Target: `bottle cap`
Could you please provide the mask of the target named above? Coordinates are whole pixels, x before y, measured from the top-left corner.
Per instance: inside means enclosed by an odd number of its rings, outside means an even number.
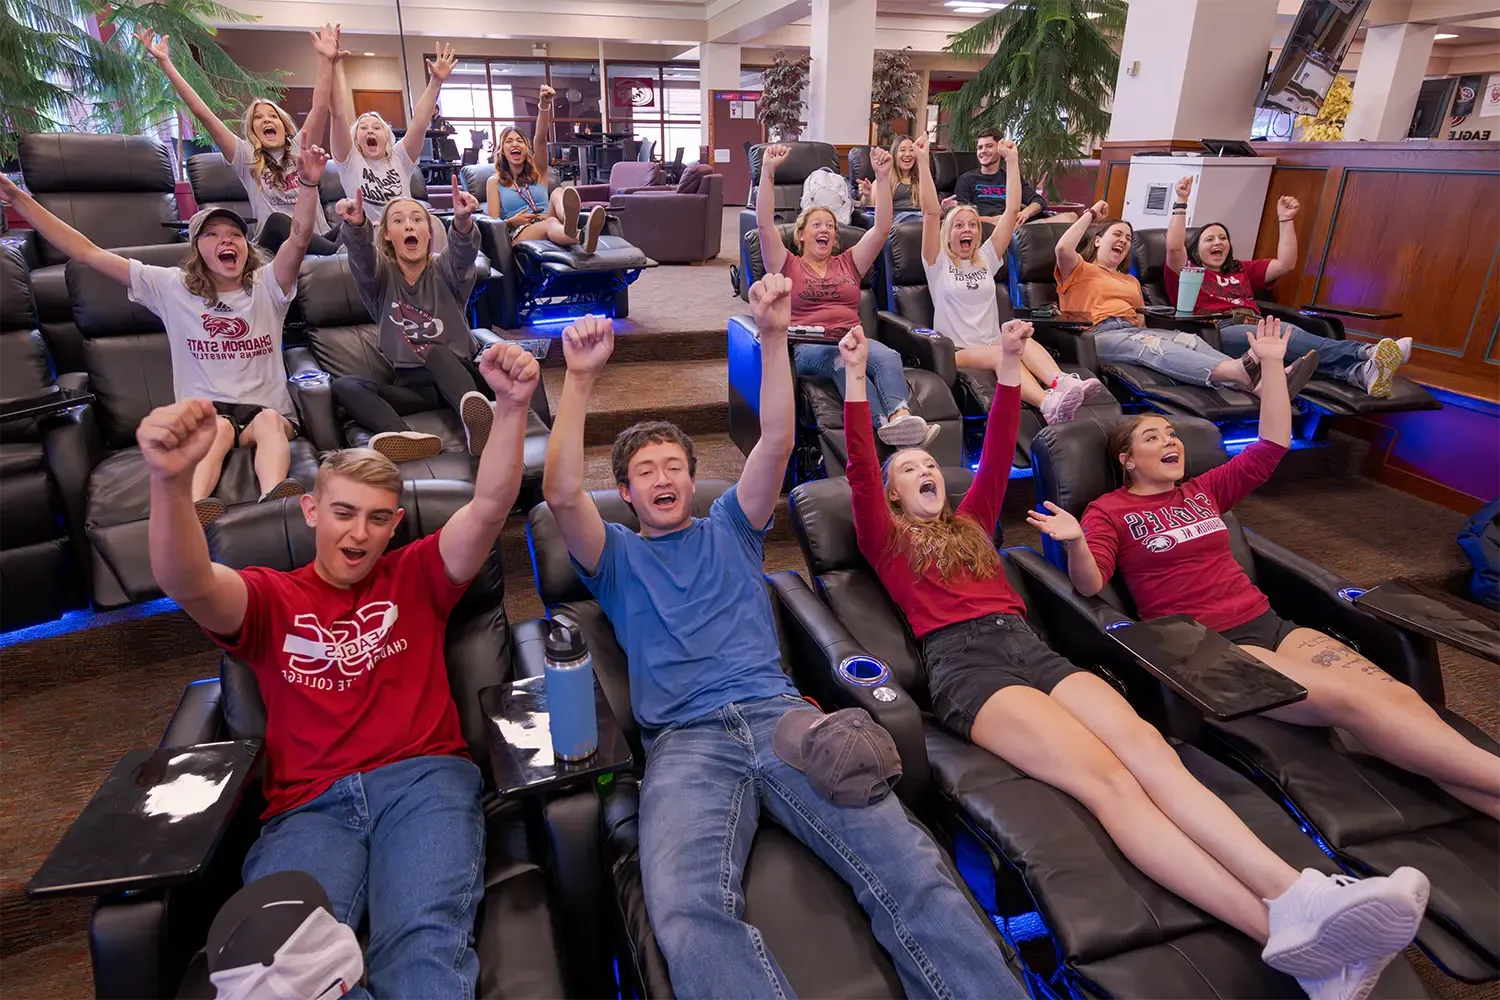
[[[589,653],[581,629],[571,619],[561,615],[556,615],[552,617],[545,645],[545,654],[547,659],[557,663],[570,662],[582,659]]]

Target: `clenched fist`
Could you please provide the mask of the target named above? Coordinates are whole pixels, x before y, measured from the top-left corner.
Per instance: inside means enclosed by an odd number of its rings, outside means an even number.
[[[208,455],[217,433],[217,413],[208,399],[195,398],[157,408],[151,411],[137,428],[136,439],[153,479],[172,481],[190,477],[198,464]]]
[[[762,341],[769,337],[782,336],[786,334],[790,321],[791,304],[790,300],[791,280],[782,274],[766,274],[751,286],[750,297],[753,312]]]
[[[492,345],[481,354],[478,367],[486,382],[495,394],[497,404],[524,407],[529,403],[531,396],[540,380],[540,368],[535,358],[520,345],[511,343]]]
[[[610,319],[590,314],[580,318],[564,330],[562,336],[565,360],[569,374],[599,375],[611,356],[614,344],[613,326]]]

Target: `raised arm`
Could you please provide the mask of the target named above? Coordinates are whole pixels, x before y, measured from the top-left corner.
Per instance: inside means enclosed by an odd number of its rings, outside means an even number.
[[[340,25],[325,24],[319,31],[310,33],[319,59],[311,108],[299,133],[303,143],[317,143],[322,141],[323,132],[328,123],[335,80],[335,65],[344,54],[339,48]]]
[[[462,301],[466,299],[475,279],[478,243],[473,215],[478,209],[478,201],[460,184],[458,174],[451,177],[451,192],[453,215],[449,241],[439,257],[437,265],[444,281]],[[433,220],[434,227],[442,224]]]
[[[453,514],[439,536],[440,551],[449,580],[456,584],[468,582],[477,574],[492,549],[517,498],[523,471],[522,458],[530,399],[541,379],[538,361],[517,343],[490,345],[479,358],[479,370],[495,395],[493,425],[479,460],[472,500]]]
[[[429,63],[430,71],[427,85],[417,102],[407,131],[401,141],[408,158],[415,162],[420,158],[426,133],[436,113],[440,88],[454,69],[456,61],[451,45],[437,42],[434,59]]]
[[[768,273],[750,287],[750,297],[761,345],[760,437],[747,458],[739,480],[738,501],[750,525],[757,530],[764,528],[771,518],[784,481],[787,464],[793,450],[795,435],[795,409],[792,371],[787,338],[791,304],[791,282],[785,275]]]
[[[544,84],[539,88],[538,114],[533,141],[533,157],[538,163],[545,180],[548,157],[547,147],[551,133],[552,116],[556,91],[550,86]]]
[[[838,343],[840,358],[845,370],[844,419],[848,457],[846,472],[851,492],[852,510],[857,541],[861,550],[872,564],[879,558],[889,536],[892,517],[884,495],[879,458],[869,410],[867,376],[868,343],[861,327],[853,327]]]
[[[274,278],[287,295],[295,294],[299,269],[314,232],[315,215],[322,210],[319,185],[329,154],[317,145],[307,144],[302,147],[298,159],[299,194],[293,214],[290,234],[277,251],[272,265]]]
[[[1082,213],[1079,217],[1065,232],[1057,244],[1055,250],[1056,267],[1060,278],[1066,278],[1077,266],[1081,259],[1077,251],[1077,247],[1096,218],[1107,217],[1108,203],[1101,200]]]
[[[1193,178],[1189,176],[1179,179],[1174,188],[1174,200],[1165,237],[1166,256],[1165,260],[1166,268],[1179,274],[1189,263],[1186,248],[1186,224],[1187,204],[1193,187]]]
[[[999,519],[1016,449],[1021,407],[1020,389],[1023,352],[1033,333],[1033,325],[1023,320],[1009,320],[1001,326],[999,341],[1001,359],[996,369],[997,387],[991,404],[979,463],[971,486],[959,508],[988,530],[992,530]]]
[[[926,135],[922,135],[914,143],[917,151],[919,202],[922,213],[923,234],[922,253],[924,263],[929,266],[933,265],[942,251],[941,240],[942,209],[932,172]]]
[[[1113,549],[1112,537],[1107,524],[1096,526],[1092,533],[1093,544],[1086,538],[1084,529],[1075,517],[1051,501],[1044,501],[1047,513],[1032,509],[1027,512],[1028,523],[1057,542],[1063,544],[1067,554],[1067,570],[1074,588],[1086,597],[1091,597],[1103,590],[1105,579],[1094,555],[1093,547],[1107,548],[1112,567]]]
[[[1276,317],[1260,319],[1250,339],[1250,350],[1261,364],[1259,438],[1289,448],[1292,427],[1291,402],[1284,368],[1287,336],[1289,332]]]
[[[149,558],[153,576],[165,594],[203,628],[220,635],[238,634],[244,621],[248,599],[246,586],[237,572],[211,561],[203,528],[195,513],[191,490],[194,469],[210,452],[217,430],[217,416],[210,400],[190,399],[152,410],[139,426],[136,437],[150,474]]]
[[[331,126],[330,131],[330,149],[335,160],[342,163],[348,159],[353,147],[353,129],[355,117],[353,110],[352,93],[346,80],[345,63],[341,53],[334,65],[333,90],[330,99]]]
[[[610,319],[587,315],[565,329],[562,338],[567,371],[549,439],[543,481],[543,496],[558,522],[570,555],[591,575],[597,571],[606,540],[605,523],[584,488],[584,425],[591,395],[613,349],[614,337]]]
[[[853,260],[856,270],[861,276],[873,265],[880,254],[893,225],[893,187],[891,177],[893,161],[889,151],[875,146],[871,151],[871,163],[876,175],[873,190],[875,202],[875,214],[872,226],[860,239],[853,248]]]
[[[780,274],[784,270],[788,254],[775,222],[775,203],[774,178],[776,170],[789,154],[790,150],[785,145],[771,145],[764,148],[759,184],[756,197],[756,218],[764,272],[770,274]]]
[[[190,86],[172,62],[169,55],[169,36],[161,36],[158,40],[150,28],[142,26],[137,29],[136,36],[144,48],[156,61],[177,93],[197,120],[203,124],[215,144],[227,160],[233,160],[237,137]]]
[[[1004,212],[996,222],[990,239],[998,255],[1004,255],[1020,218],[1023,196],[1018,148],[1011,140],[1002,140],[999,145],[1006,164],[1006,195]]]
[[[1300,202],[1293,196],[1283,196],[1278,199],[1277,207],[1278,223],[1278,246],[1276,258],[1267,266],[1265,279],[1268,283],[1296,269],[1298,256],[1298,247],[1294,220],[1300,208]]]
[[[98,247],[87,238],[39,204],[28,192],[23,191],[4,174],[0,174],[0,204],[14,207],[43,239],[68,257],[105,274],[124,285],[130,286],[130,268],[128,259]]]

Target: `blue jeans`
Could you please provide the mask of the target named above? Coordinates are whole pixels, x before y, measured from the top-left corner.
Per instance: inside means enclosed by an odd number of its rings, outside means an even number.
[[[1219,363],[1233,359],[1217,350],[1193,333],[1135,327],[1124,318],[1108,318],[1091,328],[1100,361],[1135,364],[1163,373],[1180,382],[1204,386],[1214,385],[1210,374]],[[1218,384],[1243,388],[1227,382]]]
[[[908,818],[894,794],[861,809],[840,807],[818,795],[803,774],[778,758],[771,747],[772,730],[784,713],[810,707],[798,697],[787,695],[732,704],[702,718],[665,729],[651,744],[641,791],[640,848],[646,906],[676,994],[681,997],[792,997],[793,991],[757,929],[743,922],[743,874],[762,809],[805,844],[850,885],[869,917],[876,937],[893,959],[908,997],[1025,999],[976,911],[946,873],[935,845]]]
[[[481,779],[477,766],[462,757],[417,757],[341,778],[317,798],[270,819],[249,852],[241,873],[246,884],[276,871],[301,870],[314,876],[327,892],[335,918],[357,930],[368,916],[369,940],[365,958],[370,992],[356,986],[347,997],[473,997],[478,973],[478,959],[472,943],[475,913],[483,894],[485,827],[480,805]]]
[[[908,390],[900,355],[883,343],[870,339],[868,343],[868,396],[872,417],[877,427],[886,422],[894,411],[908,408]],[[822,377],[836,383],[841,395],[845,395],[845,372],[839,361],[839,353],[836,345],[796,344],[793,350],[794,367],[797,375]]]
[[[1357,366],[1368,358],[1371,345],[1355,340],[1335,340],[1314,335],[1292,324],[1283,323],[1283,329],[1288,331],[1286,357],[1288,364],[1315,348],[1318,353],[1317,372],[1331,378],[1346,380]],[[1257,327],[1251,324],[1222,325],[1219,329],[1221,342],[1225,351],[1237,355],[1249,350],[1250,336]]]

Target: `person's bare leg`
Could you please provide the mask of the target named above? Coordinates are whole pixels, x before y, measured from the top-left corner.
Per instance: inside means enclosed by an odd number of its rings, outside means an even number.
[[[1182,831],[1158,808],[1123,763],[1107,747],[1057,701],[1033,688],[1012,685],[997,692],[981,707],[971,732],[971,740],[1033,777],[1076,797],[1099,821],[1128,860],[1161,885],[1263,944],[1268,936],[1268,913],[1261,899]]]
[[[1338,726],[1351,732],[1373,753],[1398,766],[1430,778],[1473,807],[1500,820],[1500,757],[1479,748],[1448,725],[1412,688],[1395,680],[1372,662],[1331,637],[1311,629],[1297,628],[1285,638],[1275,652],[1249,645],[1241,648],[1308,689],[1306,700],[1265,713],[1271,718],[1297,725]]]
[[[195,503],[210,496],[215,488],[222,472],[225,457],[232,448],[234,440],[233,424],[222,415],[217,417],[215,439],[209,452],[194,470],[190,495]]]
[[[1055,381],[1062,373],[1060,368],[1048,350],[1032,338],[1025,342],[1022,355],[1023,371],[1035,377],[1042,387],[1051,387]]]
[[[282,414],[270,409],[262,409],[249,423],[240,438],[241,446],[254,448],[254,467],[261,494],[269,492],[287,478],[290,465],[290,452],[289,443],[293,433],[292,425]]]
[[[1050,695],[1118,757],[1158,807],[1182,831],[1262,899],[1275,899],[1288,889],[1300,875],[1265,845],[1219,797],[1204,786],[1188,771],[1177,754],[1156,729],[1140,717],[1115,689],[1094,674],[1082,672],[1069,675],[1054,688]]]
[[[998,346],[979,347],[958,349],[955,353],[955,363],[957,367],[995,371],[1000,363],[1001,351]],[[1027,368],[1029,353],[1033,347],[1045,356],[1046,350],[1028,341],[1027,352],[1023,354],[1020,389],[1023,401],[1035,407],[1039,407],[1046,394],[1046,386],[1040,384]]]
[[[1218,384],[1232,384],[1247,389],[1251,388],[1252,382],[1241,361],[1236,359],[1229,359],[1218,363],[1212,371],[1210,376],[1213,383]]]

